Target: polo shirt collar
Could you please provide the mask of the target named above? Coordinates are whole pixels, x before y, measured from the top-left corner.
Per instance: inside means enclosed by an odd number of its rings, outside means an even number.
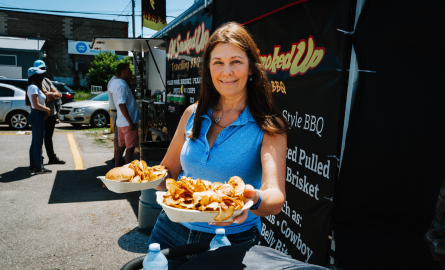
[[[247,124],[247,122],[255,122],[255,121],[249,110],[249,106],[246,106],[246,107],[243,111],[238,117],[230,126],[239,126]],[[209,107],[207,110],[206,114],[202,115],[201,117],[205,118],[211,121],[212,121],[211,117],[212,113],[212,107]]]

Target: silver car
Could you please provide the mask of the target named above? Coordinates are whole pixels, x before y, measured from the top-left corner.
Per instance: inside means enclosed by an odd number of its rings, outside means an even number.
[[[10,127],[16,130],[20,130],[25,128],[29,126],[28,117],[31,111],[29,106],[26,106],[25,101],[26,92],[20,88],[7,84],[0,83],[0,122],[9,124]]]
[[[78,127],[85,124],[90,125],[93,127],[101,128],[105,126],[110,123],[110,117],[109,112],[110,112],[108,96],[108,92],[104,92],[89,100],[74,102],[63,104],[61,108],[60,107],[59,120],[62,122],[69,123],[74,126]]]

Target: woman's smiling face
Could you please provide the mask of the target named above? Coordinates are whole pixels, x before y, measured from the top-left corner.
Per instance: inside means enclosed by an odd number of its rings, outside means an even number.
[[[228,97],[236,97],[247,93],[247,83],[248,77],[251,73],[249,67],[248,57],[246,53],[238,47],[229,43],[218,43],[213,49],[210,55],[210,71],[213,83],[216,89],[220,94],[221,96]]]

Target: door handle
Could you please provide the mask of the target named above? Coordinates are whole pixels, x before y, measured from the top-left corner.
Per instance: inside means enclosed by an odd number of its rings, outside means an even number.
[[[2,101],[2,103],[11,103],[11,101]]]

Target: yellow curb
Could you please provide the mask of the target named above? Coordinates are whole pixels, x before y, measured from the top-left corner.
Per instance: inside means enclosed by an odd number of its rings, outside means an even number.
[[[73,157],[75,168],[75,170],[84,170],[83,162],[79,151],[77,147],[77,145],[74,139],[73,133],[67,133],[67,137]]]

